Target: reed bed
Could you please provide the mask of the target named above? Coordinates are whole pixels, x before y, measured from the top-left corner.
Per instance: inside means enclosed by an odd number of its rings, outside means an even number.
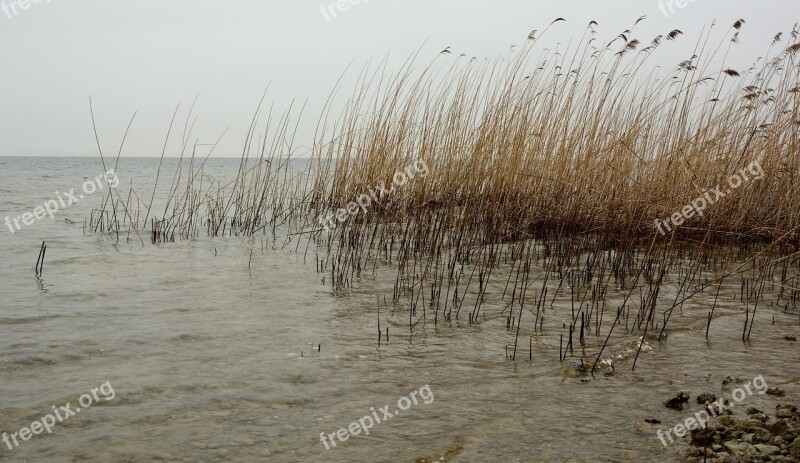
[[[506,357],[515,360],[522,341],[544,335],[546,325],[559,332],[559,360],[564,360],[581,345],[580,366],[594,373],[613,334],[638,334],[634,366],[647,339],[665,340],[671,316],[687,302],[715,288],[717,297],[708,306],[707,337],[718,310],[720,289],[738,279],[743,323],[742,341],[748,342],[758,308],[765,305],[788,313],[797,308],[798,238],[797,176],[800,171],[798,100],[798,29],[774,37],[765,57],[746,70],[730,68],[724,58],[734,52],[744,20],[737,21],[714,45],[715,28],[700,37],[689,58],[661,77],[648,63],[661,47],[677,45],[683,34],[677,29],[643,43],[634,36],[638,22],[603,46],[592,22],[576,47],[539,51],[537,32],[506,58],[491,62],[450,55],[448,48],[429,64],[419,65],[416,55],[397,73],[386,78],[385,69],[365,70],[348,105],[315,156],[321,168],[315,178],[311,205],[317,218],[352,201],[375,185],[391,185],[394,174],[414,161],[424,160],[431,173],[412,181],[313,239],[323,250],[318,267],[328,272],[334,289],[346,291],[385,265],[396,270],[393,307],[406,306],[410,331],[421,323],[486,322],[485,304],[492,308],[490,319],[501,316],[514,341],[507,346]],[[734,190],[704,212],[662,237],[653,220],[668,217],[755,160],[763,169],[763,178]],[[665,284],[678,291],[668,300],[660,291]],[[486,289],[498,282],[505,287],[499,297]],[[736,253],[739,265],[729,264],[729,252]]]
[[[424,64],[419,51],[393,74],[385,63],[363,70],[342,112],[331,120],[334,94],[324,108],[307,169],[292,170],[292,118],[288,111],[256,136],[261,103],[254,116],[235,179],[225,182],[207,177],[184,128],[183,151],[191,150],[188,172],[175,171],[163,213],[132,190],[126,195],[109,193],[88,224],[90,231],[149,235],[153,243],[200,236],[248,236],[284,225],[285,240],[316,254],[317,269],[336,291],[347,291],[387,270],[395,274],[391,302],[378,293],[378,342],[390,336],[381,334],[380,311],[406,310],[411,332],[421,323],[474,324],[500,319],[510,334],[505,356],[515,361],[527,338],[531,361],[533,338],[546,336],[561,362],[574,355],[587,373],[615,367],[603,354],[611,337],[637,336],[633,368],[646,341],[666,339],[673,315],[698,297],[707,311],[706,337],[714,336],[713,323],[720,311],[742,311],[742,342],[748,342],[758,312],[794,313],[800,296],[800,205],[796,202],[800,169],[800,65],[800,28],[773,37],[764,56],[747,69],[734,69],[725,62],[736,50],[744,19],[723,32],[713,26],[688,47],[687,58],[666,72],[652,64],[662,47],[678,47],[687,38],[677,29],[648,40],[636,38],[641,19],[617,36],[602,41],[594,21],[574,44],[546,50],[539,45],[551,27],[561,27],[560,17],[540,34],[536,30],[507,56],[491,61],[451,54],[449,47]],[[747,182],[664,236],[653,226],[753,162],[759,162],[764,177]],[[430,174],[410,180],[328,231],[318,218],[351,202],[378,185],[391,185],[397,172],[419,160],[427,164]],[[732,299],[731,287],[741,289]]]
[[[710,231],[716,239],[797,239],[800,212],[792,204],[798,193],[797,177],[800,165],[798,97],[798,28],[786,36],[777,35],[766,56],[748,70],[731,70],[720,57],[733,53],[744,21],[739,21],[714,49],[711,30],[690,48],[692,56],[663,77],[650,69],[648,61],[661,48],[683,39],[678,29],[654,38],[645,46],[628,29],[603,48],[596,37],[595,24],[590,25],[579,46],[562,50],[538,50],[535,34],[512,55],[491,64],[466,57],[434,60],[432,64],[418,67],[413,59],[393,77],[367,79],[358,87],[329,140],[316,154],[326,165],[335,165],[330,176],[318,176],[315,199],[325,206],[346,204],[374,184],[390,184],[393,172],[417,158],[425,160],[432,174],[403,188],[373,211],[386,217],[418,216],[420,210],[432,208],[451,217],[442,219],[486,235],[489,241],[517,240],[550,231],[646,236],[653,235],[655,218],[665,218],[752,161],[759,161],[767,178],[747,185],[678,229],[680,237],[701,238]]]

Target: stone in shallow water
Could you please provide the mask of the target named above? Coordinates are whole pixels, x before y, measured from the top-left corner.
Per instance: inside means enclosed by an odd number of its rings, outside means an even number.
[[[734,457],[750,461],[752,456],[756,455],[758,452],[755,447],[745,442],[735,441],[731,441],[729,442],[725,442],[723,445]]]
[[[773,455],[778,453],[780,452],[780,448],[772,445],[762,444],[757,444],[753,446],[757,449],[757,450],[763,454],[769,455]]]
[[[722,384],[723,386],[727,386],[731,384],[744,384],[746,380],[737,377],[727,376],[723,379]]]
[[[787,404],[781,404],[776,406],[776,414],[777,418],[790,418],[798,412],[797,407]]]
[[[736,459],[726,452],[719,452],[714,459],[709,460],[710,462],[715,463],[739,463],[741,460]]]
[[[702,393],[698,395],[696,399],[698,404],[710,404],[716,401],[717,397],[713,394],[709,393]]]
[[[767,389],[766,394],[770,395],[779,396],[785,396],[785,391],[776,387],[771,387]]]
[[[690,397],[688,392],[680,391],[675,397],[671,398],[664,402],[664,405],[668,408],[677,409],[681,409],[688,402]]]
[[[780,435],[787,431],[789,427],[788,422],[782,419],[778,419],[776,420],[771,420],[766,423],[766,427],[772,434],[776,435]]]
[[[719,442],[718,434],[716,433],[714,428],[709,427],[708,429],[700,428],[691,430],[691,444],[696,447],[700,447],[711,446],[713,445],[718,447],[717,443]]]
[[[794,458],[799,459],[800,459],[800,437],[799,437],[794,440],[794,442],[787,447],[788,453],[788,455]]]

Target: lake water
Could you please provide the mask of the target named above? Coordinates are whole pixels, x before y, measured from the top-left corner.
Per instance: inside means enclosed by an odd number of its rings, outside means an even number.
[[[745,309],[727,298],[718,307],[709,342],[705,339],[708,293],[690,302],[672,316],[667,341],[648,338],[634,372],[630,367],[641,333],[618,331],[610,340],[603,357],[616,359],[615,373],[587,375],[580,370],[579,357],[595,358],[608,328],[559,362],[560,310],[570,312],[560,297],[541,334],[521,337],[516,362],[506,359],[505,348],[514,344],[515,330],[507,330],[501,304],[485,303],[481,323],[430,321],[408,330],[408,310],[383,308],[380,326],[390,328],[389,340],[378,345],[376,297],[391,299],[396,273],[389,267],[358,279],[347,293],[333,292],[325,273],[317,273],[314,243],[294,238],[287,247],[286,229],[250,237],[200,238],[153,245],[146,232],[123,235],[84,232],[84,222],[101,201],[101,191],[13,233],[3,224],[0,240],[0,432],[13,433],[69,402],[75,409],[81,396],[107,382],[114,388],[113,400],[101,396],[89,407],[11,449],[0,441],[0,462],[381,462],[680,461],[686,438],[664,449],[654,433],[678,423],[698,409],[693,397],[700,392],[723,394],[722,381],[727,375],[751,379],[761,374],[768,384],[786,390],[786,397],[755,394],[742,402],[774,412],[776,404],[800,400],[800,348],[783,337],[800,334],[800,315],[797,308],[760,307],[748,344],[740,340]],[[17,217],[105,172],[96,158],[0,158],[0,220]],[[330,435],[388,404],[393,415],[400,398],[427,386],[425,398],[370,429],[327,448],[319,434]],[[126,158],[117,167],[121,192],[131,185],[148,201],[159,160]],[[683,390],[692,392],[692,406],[683,412],[666,409],[662,402]],[[239,160],[212,160],[207,169],[230,179]],[[42,242],[47,245],[42,278],[37,280],[34,269]],[[506,278],[495,278],[486,289],[490,298],[503,292]],[[740,291],[734,282],[722,291],[721,300]],[[163,171],[172,172],[178,161],[166,160]],[[667,284],[663,298],[676,295]]]

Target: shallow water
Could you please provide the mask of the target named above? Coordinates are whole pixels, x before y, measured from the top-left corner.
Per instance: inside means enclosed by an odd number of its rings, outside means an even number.
[[[0,461],[80,462],[221,461],[329,462],[498,461],[679,461],[685,439],[664,449],[654,431],[675,425],[698,410],[693,397],[700,392],[724,393],[721,382],[727,375],[749,379],[761,374],[769,385],[786,389],[787,397],[754,394],[741,402],[774,412],[775,404],[800,400],[800,347],[783,336],[800,334],[799,311],[760,307],[749,344],[741,342],[742,304],[723,303],[705,341],[708,295],[702,295],[673,316],[667,341],[648,340],[634,372],[629,368],[641,333],[621,333],[611,338],[603,358],[616,358],[615,374],[588,376],[579,371],[580,346],[562,364],[558,359],[562,317],[547,318],[541,336],[521,336],[517,362],[505,359],[505,347],[514,344],[514,332],[507,330],[500,306],[487,302],[481,322],[426,323],[409,332],[407,309],[381,310],[381,327],[389,326],[391,336],[378,347],[376,294],[391,299],[395,273],[390,268],[359,279],[348,294],[333,293],[324,275],[316,272],[314,246],[306,253],[307,241],[286,246],[282,233],[246,238],[198,239],[154,246],[132,234],[117,244],[113,234],[83,234],[83,220],[100,201],[101,192],[15,233],[0,229],[0,395],[0,432],[12,433],[51,412],[51,405],[76,404],[81,395],[108,381],[113,386],[114,399],[105,399],[10,450],[0,442]],[[21,214],[103,172],[98,158],[0,158],[0,219]],[[428,385],[433,396],[388,420],[327,450],[320,439],[388,404],[395,410],[399,398]],[[124,159],[118,170],[122,186],[132,184],[148,195],[158,163],[153,159]],[[661,403],[682,389],[692,393],[692,407],[683,411],[667,410]],[[48,242],[42,281],[37,281],[33,270],[42,240]],[[594,359],[608,329],[604,326],[600,337],[590,336],[584,358]],[[209,167],[229,177],[236,168],[235,161],[221,160]],[[504,276],[489,283],[489,299],[503,292]],[[668,286],[663,289],[665,300],[675,296]],[[661,419],[661,425],[646,424],[645,418]],[[163,169],[172,173],[174,160]]]

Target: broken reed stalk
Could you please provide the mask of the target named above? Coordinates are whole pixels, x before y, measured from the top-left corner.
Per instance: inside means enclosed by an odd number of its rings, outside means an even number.
[[[381,337],[380,314],[380,297],[377,293],[376,295],[377,305],[377,315],[378,337],[378,347],[380,347],[381,343]],[[387,328],[387,339],[388,337],[388,326]]]
[[[41,244],[39,255],[38,253],[37,261],[35,267],[35,277],[41,277],[43,273],[44,260],[47,247],[45,242],[43,241],[42,246]]]

